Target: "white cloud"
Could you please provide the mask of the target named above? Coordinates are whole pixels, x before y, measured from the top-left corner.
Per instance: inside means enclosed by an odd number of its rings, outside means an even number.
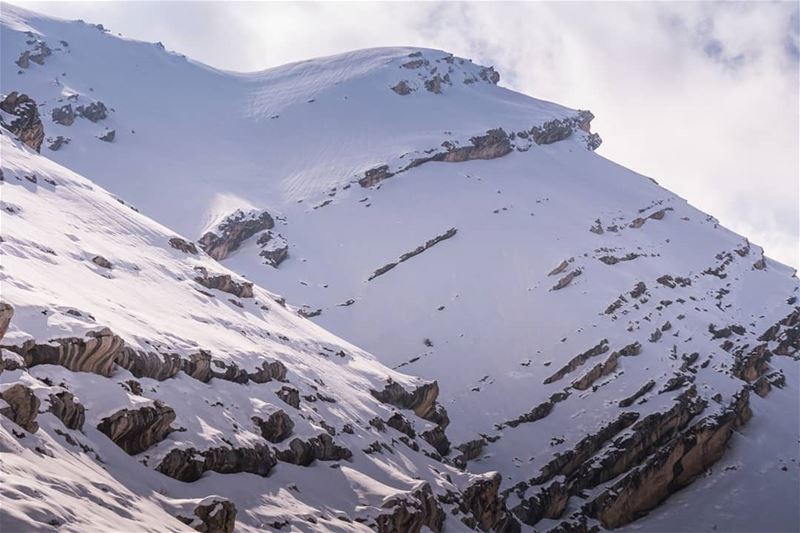
[[[764,248],[769,255],[797,267],[800,233],[798,215],[798,75],[800,16],[795,3],[323,3],[218,3],[208,2],[42,3],[20,2],[33,9],[69,18],[84,18],[136,38],[162,41],[168,47],[220,68],[235,70],[257,70],[292,61],[372,46],[411,45],[439,48],[498,67],[505,85],[537,97],[592,110],[597,117],[593,127],[604,137],[602,155],[653,178]]]

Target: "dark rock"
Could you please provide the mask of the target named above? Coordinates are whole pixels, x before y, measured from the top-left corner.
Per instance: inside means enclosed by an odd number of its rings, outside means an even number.
[[[277,463],[276,458],[267,446],[257,445],[252,448],[229,448],[225,447],[211,448],[201,452],[193,448],[185,449],[173,449],[163,459],[156,470],[172,478],[187,482],[197,481],[205,471],[213,471],[223,474],[246,472],[266,477]]]
[[[235,521],[237,510],[234,504],[226,499],[214,496],[202,500],[194,510],[194,517],[188,517],[178,516],[177,519],[203,533],[233,533],[235,525]]]
[[[12,306],[5,302],[0,302],[0,340],[2,340],[6,333],[11,320],[14,314],[14,310]]]
[[[4,400],[7,405],[0,408],[0,414],[8,418],[27,431],[33,433],[37,432],[39,428],[36,418],[38,415],[38,410],[40,405],[40,401],[31,389],[23,384],[17,383],[0,391],[0,399]]]
[[[383,503],[382,508],[391,511],[380,513],[376,519],[375,530],[379,533],[420,533],[425,528],[436,533],[441,533],[446,515],[427,482],[414,490],[391,497]]]
[[[74,110],[71,104],[66,104],[60,107],[54,108],[51,112],[51,117],[54,122],[61,125],[67,126],[71,126],[74,122],[76,115]]]
[[[94,123],[107,118],[107,113],[108,111],[104,103],[97,101],[99,102],[93,102],[86,106],[78,106],[76,110],[77,115],[87,119]]]
[[[153,406],[148,406],[132,410],[124,409],[104,419],[98,424],[97,429],[103,433],[130,455],[134,455],[144,451],[153,445],[165,439],[172,430],[170,426],[176,417],[174,410],[159,401],[155,401]]]
[[[204,234],[198,242],[201,247],[214,259],[223,260],[240,247],[243,242],[257,233],[274,228],[274,221],[271,215],[265,211],[257,214],[253,213],[248,213],[238,210],[226,217],[215,229]]]
[[[223,274],[215,275],[209,274],[206,268],[202,267],[195,267],[195,270],[200,274],[194,278],[194,281],[207,288],[219,290],[241,298],[253,298],[253,283],[244,281],[242,282],[234,281],[230,274]]]
[[[50,406],[49,411],[59,418],[68,429],[81,430],[85,421],[85,409],[83,405],[76,401],[74,397],[71,393],[65,391],[59,393],[50,395]]]
[[[305,441],[296,437],[290,441],[288,450],[277,450],[277,458],[281,461],[301,466],[308,466],[316,460],[326,461],[345,460],[349,460],[352,456],[352,452],[348,449],[335,443],[330,435],[326,433],[322,433],[316,437],[313,437]]]
[[[288,415],[282,410],[278,410],[270,415],[266,421],[254,416],[252,420],[259,428],[263,438],[272,443],[278,443],[289,437],[292,433],[294,427],[294,423]]]
[[[405,80],[401,80],[401,81],[391,88],[395,92],[400,95],[407,95],[413,91]]]
[[[198,255],[198,251],[194,243],[185,240],[179,237],[174,237],[169,239],[169,243],[171,247],[182,252],[194,255]]]
[[[28,340],[20,347],[12,346],[3,347],[22,356],[28,369],[43,364],[50,364],[59,365],[76,372],[89,372],[109,377],[112,372],[115,361],[124,347],[124,342],[107,328],[94,332],[88,332],[86,339],[71,338],[54,339],[44,344],[37,344],[35,340]]]
[[[283,401],[296,409],[299,409],[300,403],[300,398],[299,391],[294,388],[286,386],[282,386],[280,390],[276,392],[276,395]]]
[[[92,258],[92,262],[97,265],[103,268],[110,269],[113,267],[112,263],[102,256],[98,255]]]
[[[110,130],[103,134],[104,135],[98,137],[99,140],[110,143],[114,141],[115,137],[115,130]]]

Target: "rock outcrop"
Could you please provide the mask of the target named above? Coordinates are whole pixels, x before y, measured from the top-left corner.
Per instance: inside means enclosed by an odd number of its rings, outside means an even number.
[[[0,341],[3,339],[8,329],[8,327],[14,314],[14,308],[9,304],[5,302],[0,302]]]
[[[375,271],[369,276],[368,281],[370,281],[386,273],[401,263],[418,255],[437,244],[456,235],[458,229],[454,228],[451,228],[443,233],[425,242],[424,244],[409,252],[402,254],[396,262],[389,263],[381,267]]]
[[[505,500],[499,493],[499,489],[502,478],[499,473],[491,473],[480,477],[473,481],[462,493],[458,509],[468,516],[461,520],[470,528],[487,532],[492,531],[500,533],[517,533],[521,529],[519,524],[506,507]]]
[[[294,423],[288,415],[282,410],[278,410],[270,415],[266,420],[254,416],[252,419],[259,429],[263,438],[272,443],[278,443],[289,437],[292,433],[294,427]]]
[[[352,452],[348,449],[335,443],[332,438],[328,433],[321,433],[320,435],[304,440],[297,438],[291,440],[287,449],[277,451],[277,458],[281,461],[301,466],[309,466],[316,460],[324,461],[349,460],[352,456]]]
[[[8,418],[27,431],[34,433],[40,428],[36,420],[40,404],[40,400],[36,396],[30,388],[20,383],[17,383],[0,391],[0,398],[6,405],[0,404],[0,414]]]
[[[193,482],[200,478],[205,471],[213,471],[223,474],[244,472],[251,473],[266,477],[277,462],[276,458],[268,447],[264,445],[257,445],[252,448],[238,448],[220,447],[199,451],[193,448],[183,449],[173,449],[165,456],[155,470],[175,479],[186,482]]]
[[[228,274],[209,274],[208,270],[204,267],[195,267],[195,271],[197,271],[199,275],[194,278],[194,281],[207,288],[219,290],[241,298],[253,298],[253,283],[243,281],[241,282],[233,280],[232,276]]]
[[[214,259],[223,260],[240,247],[243,242],[261,231],[272,229],[274,225],[273,217],[266,211],[259,212],[255,211],[247,212],[237,210],[226,218],[211,231],[205,233],[198,241],[200,247]]]
[[[182,252],[194,255],[198,255],[198,250],[193,242],[186,241],[186,240],[179,237],[174,237],[169,239],[169,243],[171,247]]]
[[[156,400],[153,406],[148,406],[137,409],[124,409],[104,419],[98,424],[97,429],[108,437],[129,455],[134,455],[142,452],[161,441],[172,431],[171,424],[176,419],[175,410]]]
[[[0,103],[0,110],[16,117],[8,123],[0,117],[0,125],[17,137],[22,143],[39,152],[45,136],[43,126],[36,102],[26,95],[14,91],[7,95]]]
[[[425,528],[436,533],[441,532],[445,521],[446,515],[428,483],[424,483],[419,487],[411,491],[390,497],[382,504],[381,508],[389,511],[378,514],[374,528],[378,533],[420,533]]]
[[[87,338],[68,338],[56,339],[44,344],[38,344],[33,340],[26,341],[21,347],[9,346],[4,347],[22,356],[28,368],[42,364],[50,364],[59,365],[76,372],[89,372],[109,377],[112,373],[116,359],[123,349],[124,343],[121,338],[115,335],[106,327],[101,330],[87,333]]]
[[[261,249],[258,255],[264,259],[264,264],[277,268],[288,256],[289,245],[285,238],[279,234],[274,234],[270,231],[264,231],[257,240],[257,243]]]
[[[172,378],[181,370],[183,364],[178,354],[164,354],[139,351],[125,345],[117,354],[115,360],[117,365],[128,370],[137,378],[149,378],[161,381]]]
[[[202,533],[233,533],[235,525],[235,519],[237,514],[237,510],[233,502],[217,496],[212,496],[203,499],[195,508],[193,512],[194,516],[192,517],[177,516],[176,518],[196,530]]]
[[[55,394],[51,394],[49,398],[50,402],[50,406],[49,411],[59,418],[68,429],[77,430],[81,430],[85,421],[85,409],[83,405],[78,402],[70,392],[64,391]]]

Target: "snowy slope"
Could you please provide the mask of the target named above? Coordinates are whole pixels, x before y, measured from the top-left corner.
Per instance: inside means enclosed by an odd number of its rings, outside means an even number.
[[[548,517],[524,516],[525,525],[547,530],[631,472],[697,421],[724,411],[750,381],[771,394],[749,396],[754,419],[736,429],[729,451],[707,477],[675,495],[637,527],[666,530],[724,529],[791,530],[798,528],[798,451],[797,279],[792,269],[764,257],[762,250],[658,185],[593,153],[599,139],[588,131],[589,115],[498,87],[494,71],[437,50],[403,48],[364,50],[244,75],[217,71],[151,44],[123,39],[84,23],[59,21],[4,5],[1,68],[4,94],[16,90],[37,100],[47,137],[71,139],[57,150],[42,146],[42,154],[102,185],[150,217],[194,241],[232,271],[277,292],[321,326],[374,354],[385,365],[438,383],[450,419],[447,434],[454,447],[445,459],[477,472],[500,471],[512,510],[545,494],[557,476],[541,481],[544,467],[627,412],[639,420],[668,411],[690,390],[708,405],[627,463],[621,473],[586,487]],[[96,241],[74,246],[45,227],[39,239],[21,226],[23,238],[66,250],[83,262],[57,267],[72,276],[86,273],[87,254],[99,254],[124,267],[112,270],[111,286],[93,271],[92,285],[41,290],[49,275],[18,266],[18,282],[35,288],[30,304],[71,306],[88,311],[132,345],[146,350],[145,340],[187,354],[202,347],[251,372],[265,349],[302,368],[305,381],[333,379],[329,367],[310,368],[306,358],[321,341],[335,351],[341,342],[271,303],[268,321],[291,339],[291,350],[271,338],[252,341],[265,319],[254,304],[249,310],[185,290],[194,263],[183,265],[183,286],[161,265],[151,278],[143,257],[112,259],[121,231],[96,235]],[[393,374],[348,344],[355,358],[332,374],[355,404],[374,405],[367,391]],[[38,319],[23,332],[36,338],[89,330],[70,318]],[[147,227],[132,234],[158,250],[144,254],[153,269],[177,253]],[[67,126],[52,111],[103,102],[109,112],[97,121],[78,116]],[[609,453],[611,440],[635,433],[626,425],[599,443],[582,465]],[[20,53],[40,50],[40,40],[52,50],[40,63],[19,66]],[[206,327],[207,316],[174,312],[212,304],[217,328]],[[753,350],[764,342],[772,358],[748,373]],[[122,313],[133,291],[148,301],[147,312]],[[266,211],[271,222],[242,234],[240,221],[257,221]],[[760,502],[744,522],[739,511],[745,502]],[[785,317],[792,317],[772,336],[761,336]],[[101,209],[95,223],[120,216]],[[639,343],[636,355],[613,355]],[[210,271],[224,269],[202,254]],[[647,388],[623,409],[619,402]],[[113,143],[97,138],[114,129]],[[22,340],[13,325],[8,338]],[[198,426],[187,433],[208,434]]]

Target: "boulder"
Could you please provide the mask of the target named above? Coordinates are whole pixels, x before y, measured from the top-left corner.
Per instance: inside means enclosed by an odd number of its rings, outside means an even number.
[[[98,424],[97,429],[108,437],[129,455],[134,455],[144,451],[161,441],[173,430],[170,425],[176,418],[174,410],[159,401],[155,401],[153,406],[148,406],[137,409],[123,409],[104,419]]]
[[[8,418],[24,429],[29,432],[34,433],[40,428],[36,420],[40,403],[40,401],[31,389],[23,384],[17,383],[0,391],[0,399],[4,401],[6,405],[0,404],[0,414]]]

